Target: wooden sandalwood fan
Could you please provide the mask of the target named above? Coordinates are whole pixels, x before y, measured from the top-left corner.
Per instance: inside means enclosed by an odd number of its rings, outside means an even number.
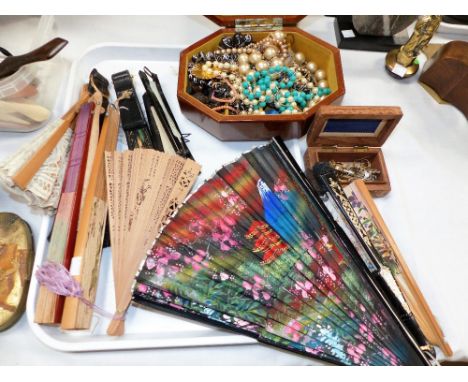
[[[116,313],[108,329],[108,334],[117,336],[124,334],[124,315],[131,301],[131,290],[135,275],[147,251],[151,246],[152,241],[168,217],[184,199],[193,185],[200,171],[200,166],[192,160],[148,149],[136,149],[132,151],[121,152],[106,152],[105,164],[107,184],[107,197],[109,209],[109,221],[112,251],[113,270],[115,287]]]

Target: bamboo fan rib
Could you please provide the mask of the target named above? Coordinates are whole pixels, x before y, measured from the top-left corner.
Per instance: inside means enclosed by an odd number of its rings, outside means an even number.
[[[351,249],[343,244],[322,206],[312,194],[302,175],[277,140],[270,144],[253,150],[235,162],[225,166],[191,195],[158,237],[148,254],[134,285],[134,299],[138,302],[231,329],[273,345],[338,364],[355,365],[422,365],[427,363],[422,353],[391,311],[362,265]]]
[[[122,335],[124,331],[124,322],[123,318],[131,300],[131,288],[139,266],[144,259],[146,251],[150,249],[153,240],[162,225],[187,195],[190,190],[200,171],[200,166],[192,160],[147,149],[137,149],[121,153],[117,152],[107,152],[105,158],[111,242],[116,304],[116,315],[108,329],[108,335]]]

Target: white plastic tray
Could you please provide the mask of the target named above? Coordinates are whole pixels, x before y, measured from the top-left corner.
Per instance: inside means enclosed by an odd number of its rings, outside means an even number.
[[[220,166],[235,159],[242,153],[263,142],[221,142],[185,118],[180,111],[176,96],[179,53],[183,47],[106,44],[92,47],[79,59],[73,63],[64,100],[65,109],[77,99],[81,86],[88,81],[89,74],[94,67],[110,80],[112,74],[127,69],[133,74],[135,87],[140,97],[143,90],[137,72],[147,66],[158,75],[167,99],[183,133],[190,133],[189,147],[195,158],[202,166],[202,173],[198,183],[207,178]],[[94,317],[90,331],[62,331],[57,327],[42,326],[34,323],[34,314],[38,285],[34,277],[31,283],[27,307],[27,318],[33,332],[45,344],[57,350],[66,351],[86,351],[178,347],[217,345],[227,345],[257,343],[254,339],[176,317],[172,315],[131,306],[127,314],[125,335],[121,337],[110,337],[106,335],[108,320],[98,316]],[[111,256],[110,249],[104,249],[96,304],[110,311],[114,311],[114,292],[111,268]],[[35,269],[47,258],[47,237],[51,228],[52,218],[43,217],[36,249]],[[302,164],[298,139],[287,142],[292,154]],[[111,96],[115,95],[111,87]]]

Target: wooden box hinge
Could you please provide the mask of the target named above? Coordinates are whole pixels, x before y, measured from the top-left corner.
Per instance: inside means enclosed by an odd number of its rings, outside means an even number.
[[[279,30],[283,28],[283,22],[282,18],[277,17],[273,18],[266,18],[244,19],[235,19],[235,30],[238,32],[264,31]]]
[[[354,146],[353,149],[355,152],[367,152],[369,149],[369,147],[367,146]]]
[[[323,150],[335,152],[338,151],[338,145],[326,145],[322,146],[322,148]]]

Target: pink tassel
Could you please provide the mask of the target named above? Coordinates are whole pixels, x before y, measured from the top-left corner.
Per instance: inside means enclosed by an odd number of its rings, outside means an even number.
[[[40,285],[45,286],[50,291],[58,295],[68,297],[75,297],[77,298],[86,305],[102,316],[115,320],[122,320],[124,319],[123,315],[114,315],[97,306],[85,298],[83,296],[83,292],[79,283],[72,277],[67,269],[62,265],[54,262],[46,261],[43,265],[38,268],[35,275]]]

